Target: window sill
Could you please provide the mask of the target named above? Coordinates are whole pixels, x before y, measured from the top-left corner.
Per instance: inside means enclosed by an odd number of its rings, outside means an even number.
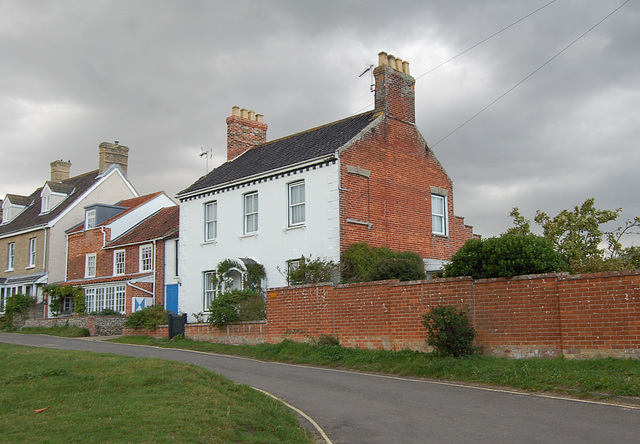
[[[285,227],[283,230],[284,233],[287,233],[288,231],[297,230],[306,230],[306,224],[297,224],[299,225],[288,226],[290,227]]]
[[[441,238],[449,239],[449,235],[445,234],[437,233],[432,233],[432,235],[436,237]]]
[[[258,237],[258,233],[256,231],[255,233],[251,233],[240,236],[239,237],[240,240],[251,238],[256,238]]]
[[[208,245],[217,245],[217,239],[213,239],[211,240],[206,240],[200,243],[202,244],[199,245],[203,246]]]
[[[31,266],[25,267],[25,270],[34,269],[35,269],[35,265]]]
[[[11,269],[4,270],[5,274],[7,272],[12,272],[15,270],[13,268]]]

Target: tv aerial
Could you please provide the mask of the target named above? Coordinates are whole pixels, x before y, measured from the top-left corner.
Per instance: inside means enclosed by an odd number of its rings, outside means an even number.
[[[213,154],[213,149],[211,148],[205,148],[201,147],[201,154],[199,155],[201,158],[204,157],[206,162],[206,174],[208,174],[209,170],[209,159],[211,159]]]
[[[370,72],[370,82],[371,80],[370,87],[370,91],[373,92],[375,91],[375,81],[373,73],[374,64],[370,64],[359,76],[360,77],[364,76],[367,72]]]

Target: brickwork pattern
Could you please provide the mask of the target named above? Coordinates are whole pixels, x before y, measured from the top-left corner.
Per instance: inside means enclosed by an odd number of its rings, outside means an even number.
[[[190,339],[232,344],[278,343],[285,338],[305,342],[323,335],[338,337],[343,346],[376,349],[430,351],[421,317],[436,305],[452,305],[467,309],[470,321],[478,333],[476,340],[483,354],[513,358],[548,357],[586,358],[607,356],[640,359],[640,271],[571,276],[555,274],[480,280],[475,281],[470,278],[443,279],[408,282],[388,281],[334,286],[321,284],[272,289],[267,292],[267,321],[230,325],[220,329],[207,324],[187,324],[185,336]],[[147,335],[155,337],[167,337],[167,326],[154,331],[124,329],[126,334]]]
[[[255,146],[266,142],[266,134],[268,127],[265,123],[250,119],[232,115],[226,119],[227,127],[227,161],[232,160]]]

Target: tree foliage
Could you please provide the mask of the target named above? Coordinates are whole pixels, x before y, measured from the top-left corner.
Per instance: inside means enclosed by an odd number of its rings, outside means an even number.
[[[624,225],[612,231],[604,231],[601,225],[617,220],[622,210],[621,208],[614,210],[603,210],[596,208],[594,198],[588,198],[579,206],[574,206],[572,210],[563,210],[553,217],[541,210],[537,210],[533,221],[542,228],[543,236],[552,242],[555,248],[561,255],[573,273],[603,271],[611,271],[636,268],[640,265],[634,258],[637,254],[636,247],[623,248],[621,240],[624,235],[637,234],[640,227],[640,216],[626,221]],[[530,234],[530,221],[523,217],[517,207],[511,211],[510,215],[514,220],[514,225],[506,233]],[[608,248],[602,248],[605,240],[608,244]]]
[[[164,309],[164,307],[160,305],[154,305],[130,314],[127,318],[124,325],[127,327],[136,329],[141,328],[152,330],[159,326],[168,324],[168,316],[170,312]]]
[[[372,247],[365,243],[357,243],[350,246],[343,254],[341,260],[341,273],[343,282],[363,282],[376,280],[397,279],[403,281],[425,279],[425,274],[422,258],[416,253],[408,251],[398,252],[382,247]]]
[[[445,277],[471,276],[475,279],[501,277],[510,277],[521,275],[538,274],[561,271],[565,268],[564,262],[549,240],[532,234],[504,234],[500,236],[484,239],[469,239],[454,255],[450,263],[445,266],[444,273]]]

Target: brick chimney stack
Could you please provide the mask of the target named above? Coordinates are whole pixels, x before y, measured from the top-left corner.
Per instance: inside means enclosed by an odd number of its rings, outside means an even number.
[[[62,160],[57,160],[50,163],[51,171],[51,182],[62,182],[70,177],[70,172],[71,162],[69,161],[66,162]]]
[[[118,143],[120,142],[116,141],[114,143],[102,142],[99,146],[99,174],[102,174],[110,165],[114,164],[119,165],[126,177],[127,173],[129,148]]]
[[[234,159],[255,146],[266,142],[266,134],[268,126],[262,121],[263,115],[234,106],[232,109],[232,115],[226,119],[227,127],[227,162]]]
[[[374,69],[375,87],[375,106],[376,110],[382,111],[388,116],[393,117],[414,124],[415,122],[415,79],[410,75],[409,68],[409,63],[384,52],[379,52],[379,65]]]

